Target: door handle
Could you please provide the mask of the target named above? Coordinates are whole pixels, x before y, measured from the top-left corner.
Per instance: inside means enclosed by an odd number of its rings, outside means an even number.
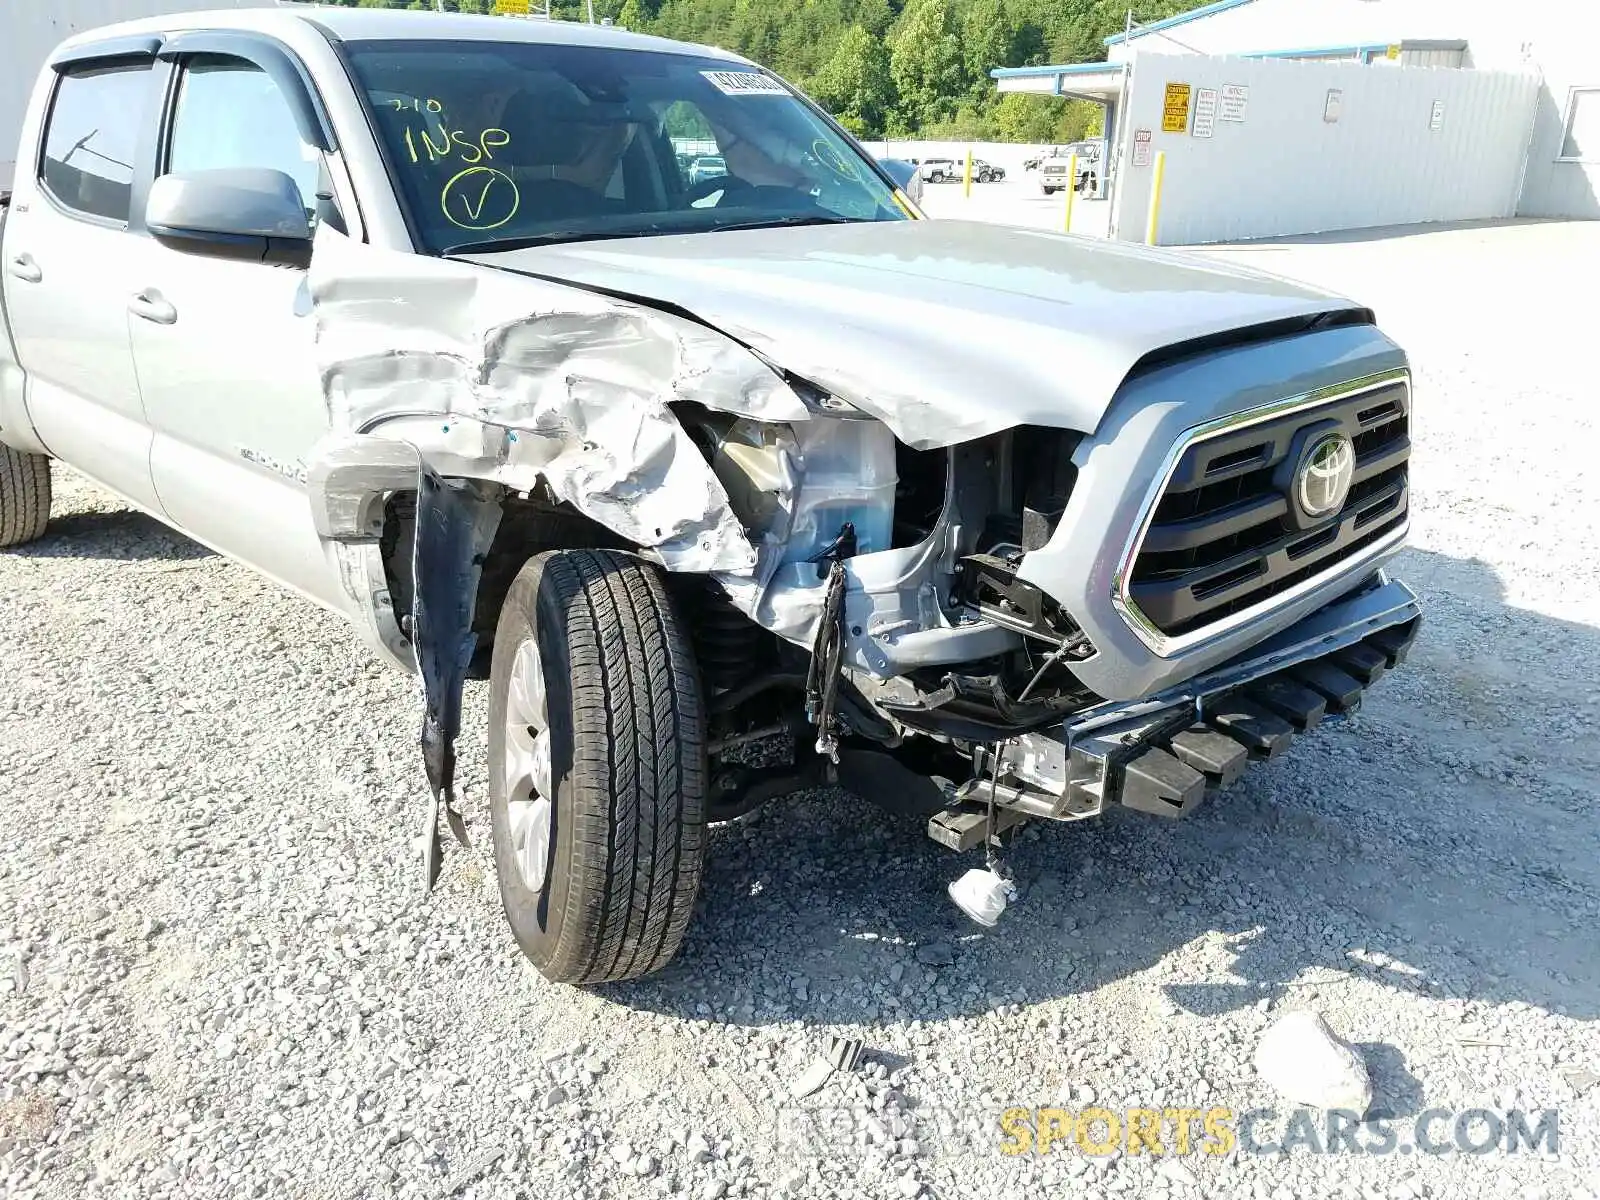
[[[128,308],[132,314],[157,324],[168,325],[176,324],[177,312],[174,306],[153,289],[147,289],[134,295],[129,302]]]
[[[9,271],[15,277],[25,282],[36,283],[42,280],[42,271],[30,254],[24,252],[16,255],[10,260]]]

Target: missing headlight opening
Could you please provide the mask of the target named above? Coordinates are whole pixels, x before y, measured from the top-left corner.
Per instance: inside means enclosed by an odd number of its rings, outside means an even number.
[[[673,410],[707,460],[770,575],[753,591],[713,583],[716,599],[696,594],[688,608],[713,713],[712,744],[730,759],[749,752],[755,731],[782,731],[789,747],[774,751],[799,778],[831,776],[878,791],[888,759],[905,772],[971,780],[975,750],[1052,722],[1096,698],[1072,675],[1071,664],[1094,654],[1088,639],[1053,598],[1015,576],[1025,554],[1048,543],[1073,488],[1075,433],[1027,426],[948,447],[915,450],[874,420],[816,418],[803,422],[770,423],[679,403]],[[724,766],[715,776],[730,792],[720,803],[744,807],[730,794],[766,776]],[[930,808],[948,807],[955,785],[924,792]]]

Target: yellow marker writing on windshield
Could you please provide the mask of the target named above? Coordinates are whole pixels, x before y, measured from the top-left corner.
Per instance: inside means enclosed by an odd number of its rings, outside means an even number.
[[[479,231],[496,229],[506,224],[515,216],[520,204],[520,192],[515,182],[509,175],[491,167],[473,166],[463,170],[446,182],[441,192],[441,208],[446,218],[453,224],[464,229]]]
[[[817,139],[812,146],[812,152],[820,162],[841,177],[854,182],[860,182],[860,176],[855,164],[851,163],[836,147],[821,139]]]
[[[474,165],[494,158],[494,151],[510,144],[510,135],[504,129],[490,128],[483,131],[474,138],[469,138],[464,130],[449,130],[441,127],[438,131],[443,141],[436,143],[427,128],[420,131],[422,154],[419,154],[418,144],[411,129],[404,130],[404,138],[412,163],[421,163],[423,153],[430,163],[450,157],[453,153],[459,153],[462,161]]]
[[[420,136],[429,161],[447,157],[450,152],[450,138],[447,130],[440,130],[443,139],[442,144],[435,144],[428,129],[420,130]],[[403,132],[412,163],[421,162],[411,128]]]

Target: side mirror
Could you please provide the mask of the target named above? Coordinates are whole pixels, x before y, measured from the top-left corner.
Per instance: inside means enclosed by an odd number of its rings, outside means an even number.
[[[275,241],[304,244],[299,248],[309,250],[311,228],[298,187],[288,174],[273,169],[233,168],[170,173],[153,181],[146,205],[146,226],[154,237],[193,243],[188,248],[201,252],[266,256]]]

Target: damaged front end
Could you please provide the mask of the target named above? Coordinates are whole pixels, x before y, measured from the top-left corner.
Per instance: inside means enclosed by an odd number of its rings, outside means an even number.
[[[865,794],[935,815],[934,837],[955,847],[976,844],[1023,816],[1078,819],[1114,802],[1176,816],[1255,757],[1352,702],[1345,681],[1368,683],[1402,656],[1417,622],[1414,598],[1378,572],[1403,537],[1409,382],[1402,355],[1360,314],[1311,314],[1146,364],[1134,346],[1098,421],[1084,430],[984,416],[948,421],[949,405],[889,409],[837,384],[843,369],[789,360],[671,304],[515,270],[359,247],[325,228],[310,271],[323,383],[334,432],[308,468],[317,526],[376,645],[421,675],[427,712],[423,742],[431,793],[429,878],[436,872],[438,816],[451,816],[461,686],[519,564],[551,546],[627,549],[663,568],[692,636],[708,715],[712,819],[731,817],[805,782],[834,778]],[[1302,530],[1276,505],[1308,436],[1347,427],[1357,464],[1349,514]],[[1152,633],[1135,598],[1173,623]]]

